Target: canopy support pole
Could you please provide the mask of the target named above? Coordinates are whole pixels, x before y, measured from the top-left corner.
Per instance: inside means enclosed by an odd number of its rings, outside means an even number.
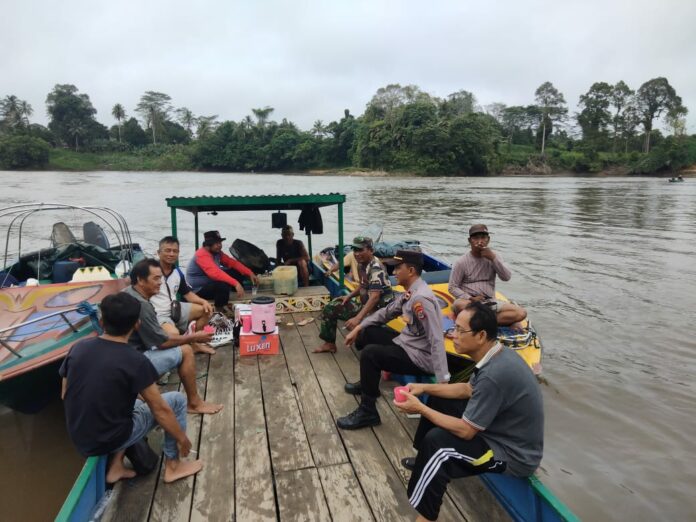
[[[341,290],[345,288],[344,270],[343,257],[344,259],[343,217],[343,204],[339,202],[338,207],[338,247],[337,258],[339,266],[339,286]]]

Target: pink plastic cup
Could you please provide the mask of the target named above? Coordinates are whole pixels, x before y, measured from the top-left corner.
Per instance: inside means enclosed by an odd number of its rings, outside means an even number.
[[[251,331],[252,327],[252,319],[250,315],[245,315],[243,316],[242,317],[242,330],[244,333],[248,333]]]
[[[406,396],[401,392],[409,392],[409,387],[407,386],[401,386],[394,388],[394,395],[395,401],[399,403],[407,401],[406,400]]]
[[[215,327],[211,325],[205,325],[203,329],[204,332],[210,334],[214,334],[215,332]]]

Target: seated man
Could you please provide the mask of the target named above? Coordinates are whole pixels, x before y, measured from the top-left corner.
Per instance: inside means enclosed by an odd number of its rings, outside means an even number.
[[[337,348],[335,343],[337,323],[339,319],[346,321],[345,325],[348,330],[352,329],[371,313],[375,310],[383,307],[392,300],[393,294],[388,276],[384,267],[374,253],[373,242],[371,238],[361,237],[355,237],[352,246],[352,251],[358,264],[359,278],[359,285],[348,295],[334,299],[323,308],[321,325],[319,337],[326,342],[313,351],[317,353],[322,352],[336,352]],[[354,300],[356,296],[360,296],[360,305],[356,304]]]
[[[276,261],[278,265],[293,265],[297,266],[299,276],[303,286],[309,286],[309,264],[310,260],[309,255],[302,241],[294,239],[294,232],[292,226],[286,224],[281,231],[281,237],[276,244]]]
[[[140,304],[139,327],[130,335],[129,343],[142,352],[144,356],[150,360],[159,376],[178,367],[179,377],[185,389],[190,413],[214,414],[222,410],[222,405],[204,402],[197,391],[195,361],[191,343],[205,343],[211,340],[212,335],[204,331],[182,334],[165,332],[159,322],[154,308],[149,299],[160,292],[162,274],[159,262],[153,259],[144,259],[135,264],[131,272],[131,285],[122,291],[137,299]]]
[[[179,255],[179,242],[177,238],[170,236],[166,236],[159,242],[158,255],[163,277],[159,293],[152,297],[150,301],[156,311],[158,319],[164,330],[170,334],[187,333],[192,322],[194,327],[191,331],[201,331],[211,318],[213,309],[209,302],[195,294],[188,285],[183,273],[176,265]],[[191,343],[195,352],[215,354],[215,350],[205,344]],[[179,308],[179,316],[177,320],[172,319],[172,306],[174,302]],[[187,302],[177,302],[177,292],[181,295]]]
[[[360,382],[345,384],[346,393],[361,394],[361,404],[354,412],[337,420],[338,427],[345,429],[355,429],[381,424],[376,407],[376,399],[380,396],[379,383],[382,370],[409,375],[434,375],[438,382],[447,382],[450,378],[445,352],[441,313],[437,300],[429,286],[420,276],[423,266],[423,253],[399,249],[394,257],[395,273],[398,283],[404,287],[405,292],[398,294],[389,304],[365,318],[345,338],[346,347],[354,343],[361,330],[365,329],[361,343],[366,347],[360,352]],[[386,328],[375,326],[384,324],[400,315],[406,324],[400,334]]]
[[[417,457],[402,459],[404,466],[413,471],[408,487],[409,502],[420,513],[416,521],[433,521],[437,519],[444,494],[450,479],[486,473],[504,473],[520,477],[531,476],[541,462],[543,447],[543,407],[541,391],[531,370],[519,356],[497,342],[497,322],[494,312],[482,303],[475,302],[468,305],[456,318],[454,345],[457,353],[468,355],[477,363],[469,383],[443,384],[408,384],[410,393],[404,393],[406,400],[395,405],[404,412],[421,414],[421,419],[414,440],[414,446],[418,452]],[[429,395],[427,406],[415,397],[424,393]]]
[[[495,299],[495,284],[496,274],[502,281],[508,281],[512,274],[499,255],[489,248],[490,237],[487,225],[479,224],[470,227],[468,241],[472,250],[460,258],[453,265],[450,276],[448,289],[450,294],[456,299],[461,299],[462,307],[472,301],[483,301],[496,311],[499,326],[513,325],[521,328],[520,322],[526,318],[526,311],[520,306]]]
[[[71,349],[58,371],[62,377],[62,397],[65,403],[66,424],[71,440],[84,457],[112,454],[106,477],[107,483],[112,484],[121,479],[134,477],[136,472],[124,466],[123,460],[126,449],[140,440],[158,424],[165,432],[164,452],[165,458],[164,481],[168,483],[197,473],[203,466],[202,461],[183,461],[191,449],[191,443],[186,434],[186,400],[180,392],[160,393],[157,385],[158,373],[150,361],[127,343],[138,321],[141,305],[135,298],[124,293],[106,296],[100,305],[104,332],[100,337],[80,340]],[[135,399],[139,393],[143,400]]]
[[[206,299],[213,299],[217,311],[223,311],[224,306],[228,304],[230,291],[233,287],[236,291],[238,298],[243,298],[245,293],[240,280],[244,277],[248,277],[254,285],[258,285],[258,279],[252,271],[240,262],[222,252],[222,242],[227,238],[222,238],[218,231],[209,231],[204,233],[204,241],[201,247],[196,251],[187,268],[186,277],[193,291],[199,296]]]

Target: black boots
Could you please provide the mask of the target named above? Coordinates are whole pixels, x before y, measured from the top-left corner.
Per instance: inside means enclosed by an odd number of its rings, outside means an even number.
[[[353,412],[343,417],[337,419],[337,426],[342,429],[350,430],[379,425],[381,421],[375,405],[376,398],[363,396],[360,406]]]

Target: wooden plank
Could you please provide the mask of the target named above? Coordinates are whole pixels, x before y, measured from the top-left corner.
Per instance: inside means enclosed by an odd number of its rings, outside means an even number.
[[[242,357],[235,353],[235,420],[234,435],[235,457],[235,519],[240,521],[255,520],[276,520],[276,511],[270,459],[263,407],[261,384],[258,363],[258,356]]]
[[[333,522],[353,522],[374,521],[373,517],[356,476],[350,464],[340,464],[319,468],[318,471],[321,481]]]
[[[280,327],[281,340],[292,384],[296,392],[302,418],[315,465],[319,467],[348,462],[348,458],[331,414],[309,360],[297,328],[283,323]]]
[[[295,394],[290,378],[283,353],[276,355],[258,356],[267,429],[273,469],[276,474],[283,471],[296,470],[315,466],[313,461]]]
[[[376,438],[372,429],[362,429],[353,431],[339,430],[349,455],[350,460],[376,520],[384,521],[411,519],[415,515],[408,503],[405,489],[399,477],[394,470]],[[308,353],[311,362],[334,418],[345,415],[356,408],[357,402],[354,397],[344,392],[343,387],[346,381],[333,356],[325,353],[318,354]],[[299,329],[306,348],[310,351],[317,342],[316,329],[308,326]],[[292,314],[296,323],[310,314]]]
[[[191,515],[191,520],[197,522],[211,520],[232,520],[234,516],[234,422],[235,415],[234,392],[234,351],[231,344],[218,349],[217,354],[210,359],[206,397],[210,401],[223,404],[224,408],[219,414],[203,416],[203,422],[199,455],[205,462],[203,470],[196,476]]]
[[[280,519],[284,522],[314,521],[321,522],[330,520],[330,514],[316,468],[288,471],[276,473],[276,485]]]
[[[151,521],[163,521],[172,522],[177,521],[188,522],[190,516],[195,476],[188,477],[169,484],[163,483],[163,471],[161,471],[153,502],[150,518]],[[201,397],[206,398],[207,376],[210,356],[205,354],[196,354],[197,389]],[[199,445],[202,420],[200,414],[188,414],[186,432],[194,450],[200,451]],[[180,392],[185,393],[183,385],[179,385]],[[195,459],[197,455],[190,455],[187,459]]]

